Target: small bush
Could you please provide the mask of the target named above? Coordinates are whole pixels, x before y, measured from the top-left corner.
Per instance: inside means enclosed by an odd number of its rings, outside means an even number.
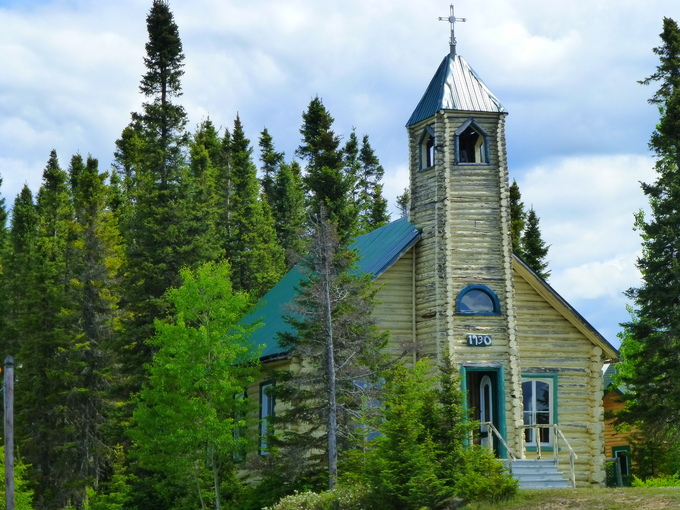
[[[485,449],[478,446],[473,446],[466,450],[462,473],[455,479],[455,495],[466,503],[475,502],[497,502],[507,500],[514,496],[518,489],[518,483],[503,464]]]
[[[673,475],[661,476],[642,480],[636,476],[633,476],[632,487],[680,487],[680,475],[675,474]]]
[[[358,488],[340,488],[334,491],[326,491],[318,493],[312,492],[297,493],[283,498],[276,504],[262,510],[365,510],[369,508],[366,504],[366,492],[364,488],[360,487]]]

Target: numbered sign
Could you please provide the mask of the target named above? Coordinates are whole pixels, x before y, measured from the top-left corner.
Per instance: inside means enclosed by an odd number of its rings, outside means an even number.
[[[492,346],[492,339],[491,335],[481,335],[467,334],[467,345],[472,346],[481,346],[479,347],[488,346]]]

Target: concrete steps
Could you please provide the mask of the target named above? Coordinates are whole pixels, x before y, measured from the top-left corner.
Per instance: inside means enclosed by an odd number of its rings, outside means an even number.
[[[558,469],[556,461],[552,460],[536,460],[521,459],[513,461],[508,461],[508,466],[514,478],[518,480],[521,489],[541,489],[564,488],[570,488],[570,483]]]

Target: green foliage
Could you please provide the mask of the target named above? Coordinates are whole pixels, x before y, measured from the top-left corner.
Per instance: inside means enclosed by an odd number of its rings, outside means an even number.
[[[98,491],[88,487],[87,496],[87,500],[83,510],[130,510],[134,507],[131,506],[131,487],[130,482],[134,477],[128,474],[125,464],[125,458],[122,446],[117,446],[114,450],[114,460],[112,464],[113,473],[110,480],[102,484]]]
[[[27,480],[27,467],[21,460],[15,459],[14,474],[14,510],[34,510],[33,503],[33,490],[31,489]],[[6,510],[6,496],[5,485],[3,482],[0,486],[0,510]],[[4,446],[0,446],[0,472],[4,475],[5,469],[4,458]]]
[[[509,189],[511,223],[510,226],[513,250],[519,253],[521,250],[521,237],[525,227],[526,221],[526,213],[523,202],[521,202],[521,193],[517,183],[514,179]]]
[[[637,264],[642,276],[641,286],[627,290],[627,294],[634,302],[633,319],[624,325],[626,338],[626,368],[620,379],[631,391],[623,417],[630,423],[642,428],[651,437],[660,437],[666,439],[668,435],[675,435],[680,409],[680,391],[676,382],[680,376],[680,316],[678,304],[680,273],[677,254],[680,249],[680,213],[677,207],[680,196],[680,29],[675,20],[664,18],[661,36],[662,45],[654,49],[660,60],[656,72],[641,82],[647,85],[654,83],[660,86],[649,101],[659,107],[660,119],[650,139],[650,149],[655,153],[657,178],[653,184],[643,183],[642,188],[649,201],[651,213],[648,219],[642,212],[636,213],[635,226],[642,238],[642,254]]]
[[[680,475],[676,474],[672,474],[674,475],[669,475],[646,479],[647,480],[642,480],[636,476],[633,476],[632,487],[680,487]]]
[[[262,510],[362,510],[370,508],[367,504],[365,487],[361,486],[356,486],[352,488],[340,488],[334,491],[327,491],[319,493],[311,492],[296,493],[283,498],[277,503]]]
[[[275,423],[282,424],[279,442],[281,462],[289,466],[285,471],[293,487],[301,480],[333,475],[324,471],[336,456],[349,447],[356,416],[365,399],[375,399],[379,391],[380,369],[384,363],[383,348],[387,339],[386,334],[379,330],[372,315],[376,292],[369,275],[356,274],[355,264],[356,254],[345,247],[334,233],[334,226],[322,217],[312,235],[312,243],[306,256],[300,264],[306,277],[300,284],[299,292],[290,306],[286,321],[293,327],[293,332],[280,334],[280,345],[288,349],[294,357],[304,361],[303,369],[294,368],[276,373],[275,397],[286,404],[275,418]]]
[[[409,213],[410,203],[410,188],[405,188],[403,193],[397,197],[396,201],[399,212],[401,217],[407,217]]]
[[[465,450],[458,475],[455,480],[454,488],[456,496],[466,502],[476,502],[480,501],[491,502],[497,502],[510,499],[517,493],[518,483],[499,460],[486,449],[475,445]]]
[[[173,306],[172,320],[156,322],[157,335],[150,343],[158,349],[149,368],[149,380],[140,393],[129,433],[135,443],[134,453],[143,468],[163,474],[197,500],[206,497],[202,491],[207,490],[216,508],[220,508],[222,482],[233,479],[236,462],[253,442],[248,440],[248,433],[253,427],[248,400],[243,398],[244,389],[255,380],[258,373],[257,361],[259,353],[249,347],[246,339],[253,328],[245,329],[237,324],[252,302],[247,294],[232,292],[228,263],[207,263],[195,271],[186,268],[181,272],[182,286],[168,291],[168,300]]]
[[[546,259],[549,249],[549,247],[542,238],[539,226],[539,219],[535,211],[532,206],[527,214],[526,221],[526,226],[521,239],[521,256],[530,268],[543,279],[547,279],[550,275],[550,271],[547,270],[548,264]]]

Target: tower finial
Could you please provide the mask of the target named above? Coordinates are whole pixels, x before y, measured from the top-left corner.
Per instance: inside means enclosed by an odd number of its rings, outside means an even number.
[[[454,7],[452,3],[450,6],[450,17],[439,17],[438,20],[441,21],[448,21],[450,24],[451,35],[450,42],[450,54],[455,57],[456,51],[456,43],[454,27],[456,22],[465,22],[467,18],[459,18],[455,17],[454,12]]]

